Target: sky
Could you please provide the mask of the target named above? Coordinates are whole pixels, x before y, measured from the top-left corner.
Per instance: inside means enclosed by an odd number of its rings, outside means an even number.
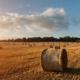
[[[67,36],[80,37],[80,0],[0,0],[0,39],[10,39],[14,38],[31,37],[42,37],[46,36],[49,37],[49,36],[60,37]]]

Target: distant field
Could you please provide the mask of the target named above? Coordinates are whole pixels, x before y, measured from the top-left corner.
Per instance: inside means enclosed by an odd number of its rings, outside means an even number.
[[[0,80],[80,80],[80,43],[73,43],[67,42],[69,43],[63,43],[61,42],[62,43],[57,42],[56,44],[56,42],[52,43],[48,42],[35,43],[31,43],[15,42],[0,42]],[[68,53],[67,52],[68,56],[68,68],[69,68],[67,72],[44,72],[42,69],[40,61],[41,55],[41,53],[44,49],[49,47],[50,45],[57,46],[55,45],[60,45],[61,49],[64,46],[66,49]]]

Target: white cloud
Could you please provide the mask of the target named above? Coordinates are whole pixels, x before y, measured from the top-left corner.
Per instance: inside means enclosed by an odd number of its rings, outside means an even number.
[[[13,35],[15,32],[16,31],[18,31],[18,33],[16,34],[17,36],[19,32],[19,34],[19,35],[21,34],[22,36],[26,35],[37,36],[35,35],[39,36],[38,35],[40,36],[40,34],[43,35],[41,34],[46,35],[48,35],[52,33],[54,31],[62,30],[66,30],[68,27],[68,22],[66,18],[66,13],[63,8],[48,8],[48,9],[44,11],[40,14],[37,14],[33,15],[35,14],[29,15],[20,15],[16,13],[8,13],[8,12],[2,15],[0,15],[0,29],[8,29],[9,34],[11,29],[12,30],[14,31]]]
[[[48,8],[47,10],[42,13],[42,15],[47,16],[52,16],[50,17],[60,15],[64,16],[66,14],[63,8]]]

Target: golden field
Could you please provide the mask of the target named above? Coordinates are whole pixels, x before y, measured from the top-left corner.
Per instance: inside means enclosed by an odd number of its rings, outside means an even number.
[[[66,43],[60,42],[61,43],[57,42],[58,43],[54,42],[53,43],[51,42],[47,42],[43,43],[45,42],[37,43],[31,43],[15,42],[0,42],[0,80],[80,80],[80,43],[75,43],[67,42],[69,43],[64,42]],[[49,48],[50,44],[51,45],[55,46],[60,45],[61,49],[64,45],[67,51],[68,59],[68,70],[67,70],[64,72],[49,72],[43,71],[42,67],[41,66],[41,53],[45,48]]]

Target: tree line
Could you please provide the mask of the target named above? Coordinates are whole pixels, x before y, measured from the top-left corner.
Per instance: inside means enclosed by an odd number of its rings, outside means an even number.
[[[78,37],[73,37],[68,36],[64,37],[60,37],[58,38],[52,37],[46,37],[40,38],[42,37],[36,37],[26,38],[26,37],[14,39],[3,40],[1,41],[6,41],[10,42],[8,41],[15,42],[79,42],[80,40],[80,38]]]

